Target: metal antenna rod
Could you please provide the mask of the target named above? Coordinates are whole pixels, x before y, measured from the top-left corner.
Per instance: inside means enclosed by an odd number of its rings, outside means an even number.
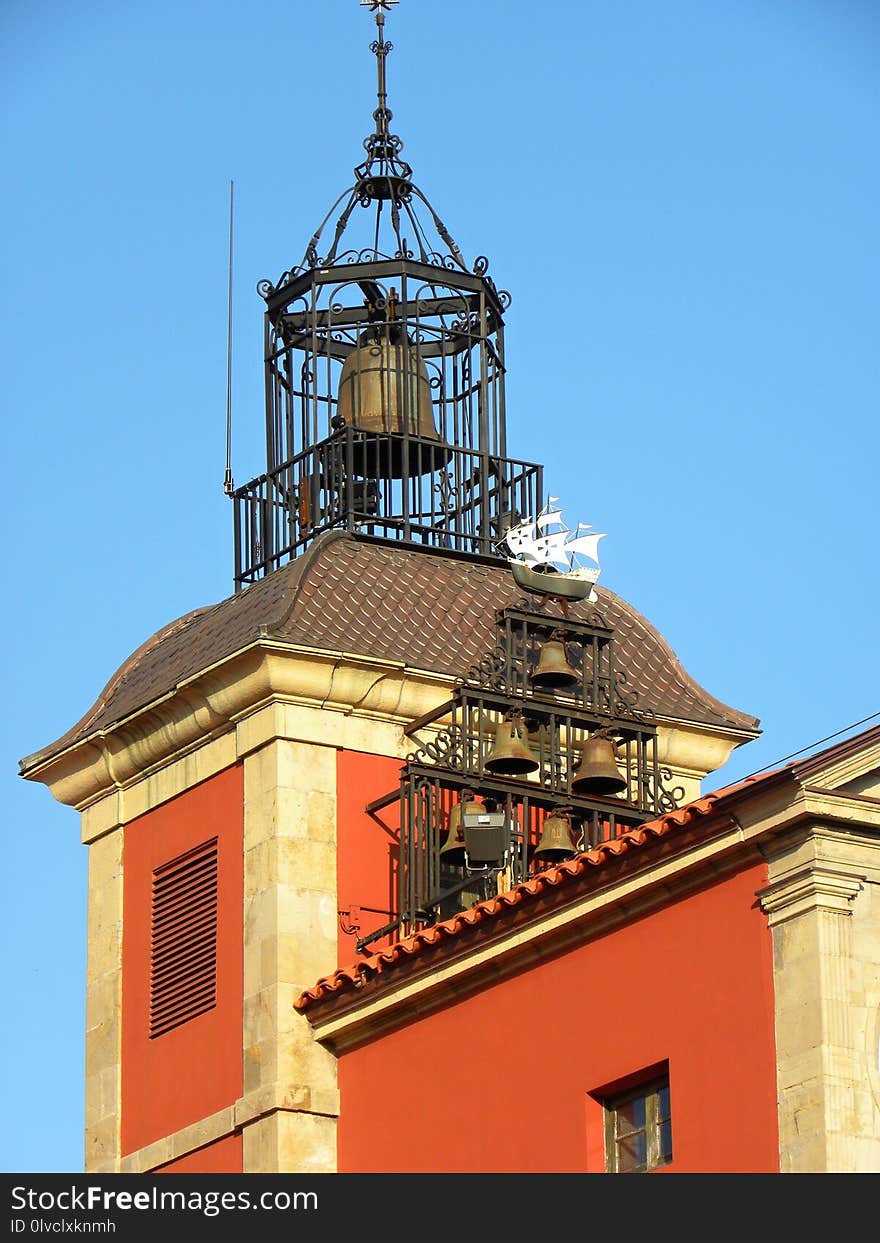
[[[233,281],[233,225],[234,203],[234,181],[230,179],[229,224],[228,292],[227,339],[227,399],[226,422],[226,468],[223,488],[225,495],[232,496],[234,487],[231,465],[231,433],[232,429],[231,416],[232,347],[232,303]]]

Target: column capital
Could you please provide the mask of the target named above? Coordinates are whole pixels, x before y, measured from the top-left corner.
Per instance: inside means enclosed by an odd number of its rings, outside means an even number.
[[[866,876],[808,865],[785,875],[757,892],[758,899],[771,927],[812,910],[826,910],[851,915],[853,900],[865,886]]]

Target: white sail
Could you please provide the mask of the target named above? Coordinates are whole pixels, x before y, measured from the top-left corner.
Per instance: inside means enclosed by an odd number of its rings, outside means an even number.
[[[600,540],[605,537],[603,533],[592,533],[594,534],[577,536],[568,541],[567,548],[570,553],[578,553],[598,562],[598,545]]]
[[[519,551],[528,546],[534,538],[536,529],[534,523],[523,523],[509,529],[505,534],[502,542],[506,542],[511,551]]]
[[[536,524],[542,531],[548,526],[555,524],[564,527],[561,510],[545,510],[540,513],[536,520]]]

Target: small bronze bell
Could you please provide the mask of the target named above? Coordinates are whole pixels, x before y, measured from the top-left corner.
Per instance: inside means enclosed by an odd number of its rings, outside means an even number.
[[[589,738],[584,746],[580,764],[571,781],[572,792],[583,795],[615,795],[627,790],[627,782],[620,774],[617,767],[614,743],[609,737],[597,733]]]
[[[533,685],[542,689],[553,690],[571,689],[580,682],[580,675],[568,663],[563,638],[557,631],[542,645],[538,662],[531,676]]]
[[[475,815],[485,810],[483,804],[474,798],[470,791],[464,791],[459,802],[452,807],[449,815],[448,832],[446,840],[439,853],[441,863],[450,866],[463,866],[465,862],[465,840],[462,821],[463,810]]]
[[[485,769],[494,774],[509,776],[521,776],[535,771],[541,766],[529,745],[528,734],[521,716],[516,714],[498,723],[493,745],[484,763]]]
[[[534,852],[534,857],[542,862],[559,862],[572,856],[576,851],[572,839],[570,816],[565,811],[557,810],[545,818],[541,838]]]

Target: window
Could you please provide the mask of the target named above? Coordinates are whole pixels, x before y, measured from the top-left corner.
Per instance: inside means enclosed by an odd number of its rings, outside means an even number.
[[[155,870],[152,878],[150,1012],[150,1037],[155,1038],[213,1008],[216,1003],[217,962],[218,852],[216,837]]]
[[[672,1159],[672,1130],[669,1079],[667,1075],[638,1085],[604,1101],[606,1171],[612,1173],[646,1172],[669,1163]]]

